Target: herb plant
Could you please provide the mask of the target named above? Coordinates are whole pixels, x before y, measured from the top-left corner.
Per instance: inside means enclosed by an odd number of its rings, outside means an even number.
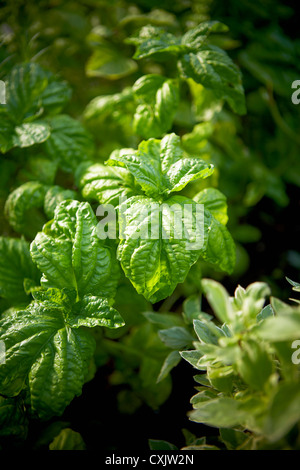
[[[97,440],[109,449],[123,446],[122,428],[109,430],[109,423],[146,413],[160,413],[163,405],[168,407],[176,393],[177,373],[190,377],[190,364],[199,371],[195,378],[198,392],[191,400],[194,409],[187,416],[182,404],[184,445],[166,443],[145,429],[151,450],[299,448],[299,366],[291,360],[293,342],[299,339],[299,307],[288,304],[286,284],[280,284],[285,273],[294,279],[300,269],[298,245],[278,242],[278,252],[270,269],[259,256],[267,244],[263,231],[265,227],[280,238],[288,204],[296,211],[300,183],[298,121],[290,96],[291,83],[299,78],[297,59],[299,40],[290,37],[284,22],[292,10],[278,1],[255,7],[246,2],[229,1],[230,16],[222,2],[126,0],[114,2],[57,1],[49,6],[8,1],[0,10],[0,226],[0,448],[87,449],[94,446],[76,409],[92,392],[97,426],[105,415],[105,430]],[[188,427],[191,422],[219,430],[199,438]],[[300,284],[288,279],[296,292]],[[233,298],[227,293],[237,285]],[[242,28],[240,17],[249,19]],[[274,22],[266,21],[274,13]]]

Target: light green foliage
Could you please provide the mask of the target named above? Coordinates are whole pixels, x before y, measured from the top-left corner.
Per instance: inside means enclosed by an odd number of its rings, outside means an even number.
[[[257,446],[271,444],[285,438],[287,434],[300,419],[299,396],[299,371],[297,365],[292,363],[292,341],[298,337],[300,316],[299,308],[282,304],[278,312],[276,299],[271,299],[272,306],[263,307],[270,290],[265,283],[254,283],[244,289],[240,286],[236,289],[234,297],[230,297],[222,285],[210,279],[203,279],[202,283],[204,292],[216,316],[217,326],[214,320],[194,320],[194,328],[199,340],[195,350],[183,351],[180,355],[203,373],[194,378],[199,383],[198,392],[191,400],[194,409],[190,414],[190,420],[221,428],[232,428],[232,432],[245,429],[249,434],[234,444],[238,448],[255,441]]]

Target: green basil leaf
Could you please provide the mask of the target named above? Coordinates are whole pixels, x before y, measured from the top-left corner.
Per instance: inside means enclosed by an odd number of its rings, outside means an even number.
[[[45,90],[48,84],[48,76],[46,71],[37,64],[30,61],[29,63],[21,64],[14,67],[7,79],[7,110],[10,116],[16,124],[20,124],[27,117],[38,115],[42,106],[40,96]]]
[[[123,168],[117,168],[109,167],[99,163],[95,163],[87,166],[82,165],[78,168],[77,173],[78,185],[84,198],[88,200],[95,200],[102,204],[109,204],[118,205],[120,198],[132,197],[136,193],[134,179],[130,172]],[[114,151],[115,154],[120,151]],[[127,151],[123,149],[122,152]]]
[[[58,79],[55,75],[33,62],[30,62],[14,66],[11,72],[7,79],[7,103],[6,108],[10,117],[16,125],[20,125],[24,120],[33,119],[45,113],[56,113],[60,112],[71,97],[71,90],[69,86],[65,81]]]
[[[205,21],[194,27],[196,28],[189,29],[189,31],[183,35],[182,40],[182,44],[189,46],[190,49],[196,50],[203,45],[210,33],[214,33],[227,32],[229,28],[224,24],[217,21]]]
[[[118,248],[118,257],[125,273],[139,293],[143,295],[152,303],[159,301],[172,293],[178,283],[183,282],[191,266],[196,262],[199,257],[201,246],[207,242],[207,232],[196,218],[197,204],[190,199],[179,196],[172,197],[161,204],[150,198],[134,196],[122,204],[119,209],[120,241]]]
[[[82,300],[75,304],[72,314],[68,319],[68,324],[73,328],[79,328],[80,326],[91,327],[100,326],[110,328],[117,328],[124,326],[124,322],[118,311],[111,307],[106,299],[94,296],[84,296]]]
[[[31,254],[32,258],[44,275],[42,279],[42,284],[48,287],[73,287],[80,298],[87,294],[110,298],[114,297],[118,280],[119,270],[112,251],[104,245],[97,235],[97,219],[88,203],[81,203],[75,200],[71,201],[67,200],[60,203],[55,210],[54,220],[50,226],[46,226],[43,232],[38,233],[31,245]]]
[[[213,166],[197,158],[184,158],[184,153],[180,146],[180,137],[174,134],[168,134],[160,141],[152,138],[147,141],[142,141],[139,146],[137,151],[127,153],[125,152],[120,153],[111,156],[107,163],[109,165],[114,165],[124,167],[133,175],[135,179],[147,196],[157,198],[162,195],[166,196],[172,192],[182,190],[189,182],[200,178],[204,179],[212,174],[214,170]]]
[[[5,362],[0,365],[0,393],[9,396],[15,396],[28,386],[30,393],[30,404],[33,412],[37,412],[40,418],[47,419],[55,415],[60,415],[75,396],[81,394],[82,387],[87,377],[88,367],[95,348],[95,341],[88,331],[79,327],[105,326],[111,328],[117,328],[125,324],[119,314],[109,306],[107,300],[95,297],[85,297],[77,302],[76,291],[68,288],[63,290],[53,288],[46,291],[38,291],[34,293],[35,301],[30,304],[26,310],[15,312],[0,320],[0,339],[5,345]]]
[[[60,415],[75,395],[80,395],[86,372],[95,347],[94,340],[85,330],[80,329],[72,330],[65,325],[62,311],[57,307],[47,308],[35,303],[26,310],[17,312],[1,321],[1,340],[6,344],[6,358],[5,363],[0,365],[0,388],[2,395],[15,396],[25,387],[27,378],[30,390],[30,403],[33,411],[37,411],[41,418],[48,418],[54,415]]]
[[[27,147],[44,142],[49,138],[50,134],[50,128],[48,124],[44,122],[36,121],[32,123],[23,123],[15,127],[13,136],[12,137],[12,143],[14,147],[18,147],[23,148]]]
[[[59,115],[48,119],[47,121],[51,129],[51,135],[45,143],[45,149],[47,153],[53,160],[57,162],[62,169],[67,171],[76,170],[78,164],[84,160],[88,160],[93,156],[94,148],[94,144],[92,139],[88,132],[84,128],[79,121],[76,120],[67,115]]]
[[[179,94],[177,81],[166,78],[160,75],[151,74],[145,75],[138,79],[133,86],[133,91],[138,105],[134,117],[133,124],[135,132],[145,138],[156,137],[160,137],[171,129],[172,125],[177,109],[179,102]]]
[[[221,269],[221,270],[231,274],[235,266],[236,258],[236,251],[234,242],[230,233],[227,228],[214,217],[211,214],[206,208],[204,211],[204,216],[206,220],[208,239],[207,245],[201,250],[201,256],[205,261],[213,264]]]
[[[208,209],[214,218],[224,225],[226,225],[228,220],[227,211],[227,199],[225,195],[221,193],[218,189],[214,188],[205,188],[205,189],[196,194],[192,199],[198,203],[203,204],[207,210]]]
[[[233,110],[239,114],[245,114],[246,110],[244,92],[241,82],[241,74],[238,68],[224,51],[214,46],[202,48],[195,53],[184,54],[178,61],[178,65],[181,75],[185,78],[191,78],[197,83],[202,84],[205,88],[213,90],[217,98],[221,98],[225,99]]]
[[[45,195],[48,187],[38,182],[30,181],[18,187],[18,188],[11,192],[5,203],[5,213],[12,228],[17,232],[23,234],[29,238],[33,238],[36,232],[41,229],[47,219],[41,210],[43,207]]]
[[[135,59],[140,59],[160,54],[167,53],[176,54],[186,49],[185,46],[181,45],[181,41],[180,38],[176,38],[173,34],[165,32],[163,28],[157,27],[151,25],[147,25],[142,28],[137,35],[130,38],[126,40],[127,43],[136,45],[137,47],[136,51],[133,57]]]

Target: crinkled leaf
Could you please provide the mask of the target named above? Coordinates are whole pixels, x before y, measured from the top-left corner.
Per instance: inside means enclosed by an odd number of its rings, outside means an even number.
[[[132,197],[136,193],[133,177],[125,168],[116,168],[105,166],[100,163],[96,163],[88,166],[79,168],[77,172],[78,181],[78,185],[81,190],[83,197],[88,200],[95,200],[102,204],[109,204],[118,205],[120,201],[120,198]]]
[[[124,322],[118,311],[111,307],[106,300],[95,296],[84,296],[82,300],[75,305],[72,314],[68,319],[68,324],[73,328],[79,328],[80,326],[91,327],[100,326],[110,328],[117,328],[124,326]]]
[[[38,230],[40,230],[46,221],[46,218],[41,210],[43,207],[45,195],[48,187],[38,182],[30,181],[18,187],[18,188],[11,192],[5,203],[5,213],[12,228],[17,232],[23,234],[29,238],[33,237]]]
[[[0,320],[0,340],[4,342],[6,349],[5,362],[0,365],[0,393],[9,396],[15,396],[23,389],[28,386],[30,391],[30,403],[33,411],[38,413],[41,418],[48,418],[54,415],[60,415],[75,396],[80,394],[87,375],[88,367],[95,348],[95,341],[88,331],[79,326],[91,327],[99,325],[114,328],[121,326],[125,323],[118,313],[108,305],[106,300],[95,297],[85,297],[76,303],[76,291],[71,289],[60,290],[51,288],[46,291],[38,291],[34,293],[35,301],[30,304],[26,310],[16,312]]]
[[[38,233],[31,245],[31,255],[34,261],[43,273],[42,284],[51,287],[71,287],[75,288],[79,297],[88,294],[113,298],[118,280],[118,266],[110,249],[105,247],[103,241],[97,237],[97,219],[88,203],[81,203],[75,200],[71,201],[66,200],[56,207],[53,224],[49,227],[45,226],[44,232]]]
[[[44,109],[48,113],[55,114],[59,113],[65,106],[71,98],[73,92],[67,82],[55,79],[55,77],[50,73],[48,73],[48,85],[42,93],[40,97]]]
[[[190,49],[196,50],[203,45],[210,33],[222,33],[228,31],[228,27],[224,24],[217,21],[205,21],[194,27],[196,28],[189,29],[189,31],[183,35],[182,40],[182,44],[189,46]]]
[[[21,123],[15,126],[15,125],[11,120],[8,113],[0,113],[0,149],[3,154],[15,147],[25,148],[46,141],[50,135],[50,127],[45,121],[38,121],[27,123]]]
[[[7,80],[7,111],[15,123],[20,123],[27,117],[38,114],[42,105],[40,98],[41,95],[45,90],[48,84],[48,76],[46,71],[37,64],[33,62],[17,65],[12,70]]]
[[[49,71],[46,70],[34,62],[15,65],[7,79],[7,103],[6,108],[9,115],[12,120],[16,125],[20,125],[25,119],[33,119],[40,116],[45,113],[56,113],[60,112],[71,97],[71,90],[68,84],[64,81],[59,79]]]
[[[197,50],[206,40],[209,34],[214,33],[225,32],[229,29],[225,25],[217,21],[206,21],[191,29],[181,37],[177,37],[170,33],[165,32],[163,28],[150,25],[144,26],[137,35],[127,40],[126,42],[137,46],[136,52],[133,58],[140,59],[153,56],[157,57],[163,56],[167,53],[175,55],[178,55],[190,50]]]
[[[240,71],[227,54],[220,48],[210,46],[210,48],[206,47],[199,49],[197,53],[191,53],[185,54],[179,59],[178,64],[179,70],[183,77],[187,78],[191,78],[197,83],[202,84],[205,88],[213,90],[217,98],[225,99],[233,110],[239,114],[245,114],[246,111],[244,93],[243,87],[241,83],[241,75]]]
[[[138,292],[154,303],[171,294],[179,282],[183,282],[190,268],[198,260],[201,246],[206,243],[206,233],[203,227],[202,220],[196,217],[197,205],[192,200],[179,196],[173,197],[161,204],[150,198],[136,196],[131,198],[120,206],[120,242],[118,248],[118,257],[125,273]]]
[[[76,169],[79,163],[92,157],[94,150],[94,146],[93,141],[88,132],[84,128],[79,121],[76,120],[67,115],[59,115],[48,119],[47,121],[51,129],[51,135],[45,143],[45,149],[47,153],[53,160],[58,162],[62,169],[68,171]]]
[[[33,411],[37,411],[41,418],[47,418],[53,415],[59,415],[74,397],[80,394],[87,368],[95,346],[93,338],[84,330],[80,329],[72,330],[65,325],[62,312],[58,307],[46,308],[42,305],[34,303],[27,310],[17,312],[1,321],[1,340],[6,344],[6,360],[4,364],[0,365],[1,393],[10,396],[17,395],[25,386],[28,379],[31,396],[30,400]]]
[[[205,162],[197,158],[184,158],[183,151],[180,146],[180,138],[174,134],[168,134],[160,141],[155,139],[151,139],[141,142],[137,151],[128,153],[124,152],[122,154],[112,155],[107,164],[125,167],[128,171],[132,173],[135,179],[140,185],[147,196],[156,197],[163,195],[167,195],[175,191],[179,191],[185,187],[188,183],[196,179],[205,178],[211,175],[213,171],[213,165],[206,164]]]

